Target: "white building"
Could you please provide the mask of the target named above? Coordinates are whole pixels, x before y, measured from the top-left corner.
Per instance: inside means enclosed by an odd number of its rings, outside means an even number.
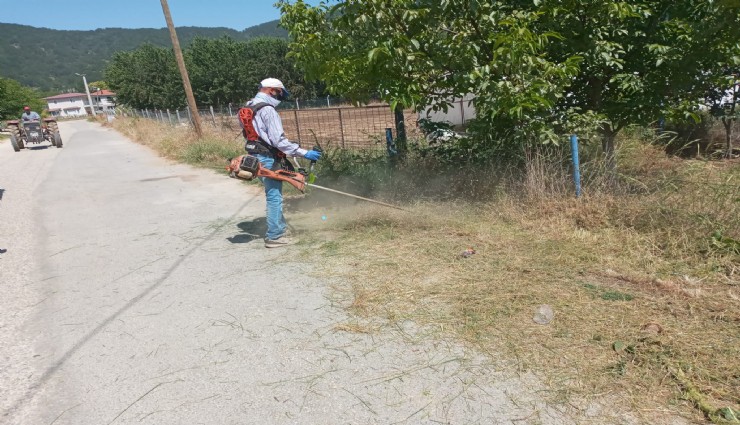
[[[115,93],[109,90],[97,90],[99,91],[92,92],[91,95],[93,102],[95,106],[96,112],[106,112],[114,110],[116,105]]]
[[[47,102],[49,113],[54,117],[73,117],[86,115],[85,107],[87,102],[86,94],[82,93],[65,93],[45,98]]]
[[[476,111],[472,103],[475,95],[469,94],[461,98],[456,98],[452,100],[447,112],[441,111],[433,111],[430,107],[418,114],[420,119],[429,119],[435,122],[447,122],[455,126],[461,126],[466,124],[468,120],[476,118]]]

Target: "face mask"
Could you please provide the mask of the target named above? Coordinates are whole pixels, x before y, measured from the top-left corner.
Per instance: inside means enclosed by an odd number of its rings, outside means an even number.
[[[280,90],[280,91],[277,95],[273,94],[271,94],[271,98],[272,97],[279,101],[284,101],[285,99],[284,91],[282,90]]]

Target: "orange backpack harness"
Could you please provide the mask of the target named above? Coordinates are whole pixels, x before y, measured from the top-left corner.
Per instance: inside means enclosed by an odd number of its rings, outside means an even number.
[[[253,120],[258,111],[265,107],[273,107],[267,103],[261,102],[252,105],[248,105],[239,109],[238,114],[239,122],[242,128],[242,134],[245,139],[245,150],[251,155],[258,154],[271,156],[277,159],[281,159],[285,157],[284,153],[261,138],[253,125]]]

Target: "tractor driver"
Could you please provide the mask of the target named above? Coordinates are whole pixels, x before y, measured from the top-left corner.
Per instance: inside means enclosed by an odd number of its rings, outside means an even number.
[[[40,118],[39,114],[31,110],[29,106],[25,106],[24,108],[24,112],[21,116],[21,120],[24,122],[38,121],[41,119]]]

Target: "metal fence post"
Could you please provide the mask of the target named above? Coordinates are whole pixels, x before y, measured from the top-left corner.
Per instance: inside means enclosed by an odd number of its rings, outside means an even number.
[[[338,108],[339,121],[340,127],[340,131],[342,147],[344,150],[345,146],[345,136],[343,124],[342,108]]]
[[[573,165],[574,169],[574,181],[575,187],[576,197],[579,198],[581,194],[581,181],[579,161],[579,154],[578,139],[577,135],[571,135],[570,140],[571,140],[572,158]]]
[[[169,109],[165,110],[167,111],[168,121],[168,122],[171,126],[172,124],[171,114]]]
[[[143,114],[148,120],[149,116],[148,109],[146,108],[144,110],[144,114]]]
[[[300,109],[299,102],[297,98],[295,99],[296,109],[298,110]]]
[[[179,125],[181,123],[181,119],[179,109],[176,110],[177,124]]]
[[[298,143],[302,142],[301,141],[301,134],[300,127],[297,110],[294,110],[294,115],[296,126],[297,135]]]
[[[330,104],[330,97],[328,94],[327,99],[327,107],[328,107],[332,106]]]
[[[228,109],[230,117],[233,117],[232,108],[231,109],[231,104],[229,104],[228,107]]]
[[[213,106],[210,106],[210,111],[212,118],[214,126],[215,127],[217,126],[216,121],[214,110]]]

